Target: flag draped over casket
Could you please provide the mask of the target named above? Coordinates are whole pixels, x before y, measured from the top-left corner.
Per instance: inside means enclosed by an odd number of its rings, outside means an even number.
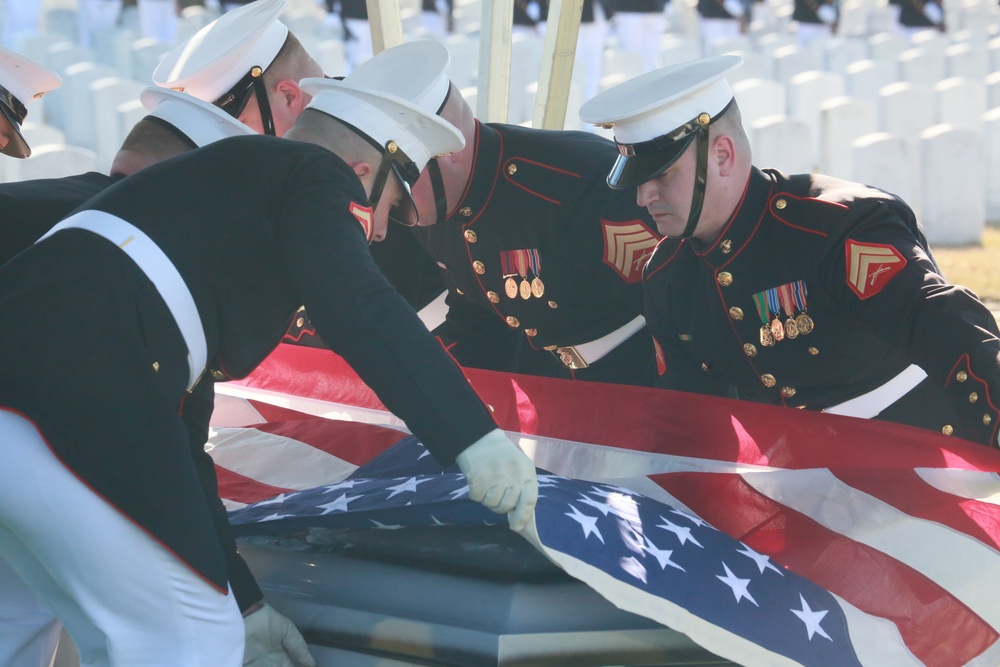
[[[623,609],[648,616],[686,634],[712,652],[746,665],[1000,665],[1000,482],[1000,452],[949,437],[904,426],[642,388],[562,381],[471,370],[466,374],[498,421],[539,466],[541,496],[534,524],[525,536],[554,562]],[[235,530],[240,534],[290,532],[309,527],[423,525],[495,522],[498,517],[467,499],[464,479],[455,468],[442,469],[338,356],[327,351],[283,345],[245,381],[220,386],[210,445]]]

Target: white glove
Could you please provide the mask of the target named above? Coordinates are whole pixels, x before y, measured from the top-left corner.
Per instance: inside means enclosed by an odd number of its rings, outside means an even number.
[[[744,16],[745,12],[745,8],[744,3],[739,0],[724,0],[723,7],[729,14],[736,18]]]
[[[528,525],[538,497],[538,486],[533,462],[499,429],[494,429],[475,442],[458,455],[456,460],[469,485],[469,495],[472,500],[480,502],[492,511],[503,514],[510,513],[509,523],[512,530],[519,531]]]
[[[291,621],[265,603],[260,608],[245,617],[245,647],[243,663],[244,667],[315,667],[316,663],[308,650],[305,640]]]
[[[540,6],[538,2],[529,2],[525,8],[525,12],[532,21],[537,23],[541,17],[541,10]]]
[[[816,11],[817,16],[825,25],[831,25],[836,22],[837,16],[837,11],[831,4],[822,4]]]
[[[941,24],[944,18],[943,11],[940,5],[935,2],[928,2],[924,4],[923,13],[926,18],[936,25]]]

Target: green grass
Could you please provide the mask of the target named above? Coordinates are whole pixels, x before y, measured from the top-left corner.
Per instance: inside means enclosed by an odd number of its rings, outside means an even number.
[[[962,285],[970,289],[995,310],[1000,309],[1000,227],[986,226],[981,246],[958,248],[931,248],[945,277],[950,283]]]

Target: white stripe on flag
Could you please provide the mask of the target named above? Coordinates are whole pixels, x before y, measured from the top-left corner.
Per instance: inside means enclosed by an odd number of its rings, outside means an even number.
[[[249,388],[231,384],[216,384],[216,393],[263,402],[315,416],[344,421],[350,421],[397,427],[403,431],[406,427],[402,420],[386,410],[375,410],[302,397],[254,388]],[[218,424],[228,426],[233,424]]]
[[[1000,477],[997,473],[956,469],[918,468],[914,470],[918,476],[929,485],[943,492],[966,498],[996,505],[1000,505]]]
[[[859,660],[864,665],[902,667],[923,667],[923,663],[910,652],[899,632],[898,626],[889,620],[868,614],[851,604],[841,597],[833,594],[844,612],[853,644]]]
[[[212,430],[207,449],[218,466],[267,485],[296,490],[302,490],[338,482],[353,473],[357,466],[297,440],[248,428],[222,428]]]
[[[994,627],[1000,626],[1000,606],[996,602],[996,591],[1000,590],[1000,562],[995,551],[981,542],[942,525],[912,517],[883,502],[844,483],[826,469],[801,471],[780,471],[744,474],[745,481],[765,496],[804,514],[825,527],[878,550],[913,568],[944,588]],[[977,577],[969,578],[969,572],[977,572]],[[948,554],[948,558],[941,558],[942,553]]]

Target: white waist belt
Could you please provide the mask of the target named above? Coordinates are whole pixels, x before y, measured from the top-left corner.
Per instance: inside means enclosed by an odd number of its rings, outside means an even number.
[[[59,223],[43,236],[41,240],[61,230],[69,228],[80,228],[104,237],[124,251],[151,281],[168,307],[186,343],[189,371],[188,391],[193,388],[204,369],[207,362],[207,345],[201,320],[194,300],[182,277],[170,260],[156,244],[143,232],[130,223],[110,214],[101,211],[89,210],[75,214]]]
[[[920,383],[927,375],[925,371],[918,366],[911,364],[899,374],[884,384],[864,394],[834,406],[822,410],[827,413],[871,419],[901,398]]]
[[[586,368],[602,358],[644,327],[646,323],[644,316],[640,315],[621,327],[606,335],[593,341],[573,346],[556,347],[556,351],[563,363],[571,369],[579,369]]]

